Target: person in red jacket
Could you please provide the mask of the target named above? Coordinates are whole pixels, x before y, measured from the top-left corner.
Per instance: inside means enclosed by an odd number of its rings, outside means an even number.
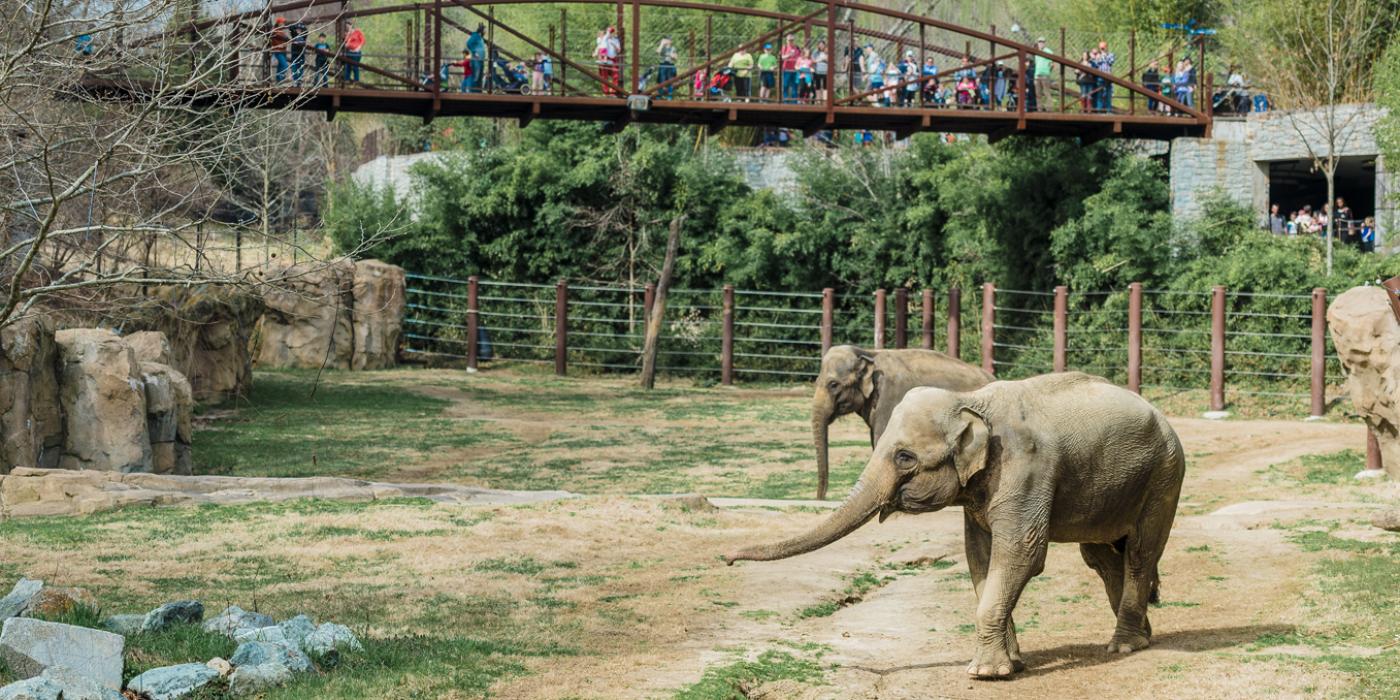
[[[802,54],[802,50],[795,44],[795,37],[788,36],[785,43],[780,52],[782,85],[781,92],[784,101],[795,102],[798,96],[797,60]]]
[[[289,36],[286,26],[286,20],[281,17],[277,17],[272,28],[269,38],[269,51],[276,64],[275,81],[280,83],[286,78],[289,66],[289,61],[287,51]]]
[[[347,61],[344,73],[344,78],[347,82],[358,83],[360,79],[360,62],[362,55],[362,49],[366,41],[364,33],[351,22],[347,22],[348,32],[345,39],[345,57]]]

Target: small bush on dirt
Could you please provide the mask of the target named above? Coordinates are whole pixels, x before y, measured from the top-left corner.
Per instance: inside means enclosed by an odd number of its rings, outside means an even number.
[[[821,682],[823,675],[821,667],[814,661],[778,651],[765,651],[752,661],[740,661],[723,666],[707,669],[699,682],[681,690],[674,696],[674,700],[742,700],[748,696],[748,691],[761,684],[781,680],[793,680],[805,683]]]

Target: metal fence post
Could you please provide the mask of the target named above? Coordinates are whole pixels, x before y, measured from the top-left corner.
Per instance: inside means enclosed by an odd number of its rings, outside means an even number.
[[[1141,393],[1142,353],[1142,283],[1130,283],[1129,290],[1128,323],[1128,388],[1135,393]]]
[[[994,343],[995,309],[995,285],[991,283],[983,283],[981,334],[981,363],[983,370],[995,376]]]
[[[474,275],[468,278],[467,325],[467,366],[470,371],[478,369],[479,303],[478,297],[479,277]]]
[[[733,352],[734,334],[734,289],[732,285],[725,285],[723,289],[722,316],[722,384],[731,386],[733,382],[734,358]]]
[[[1226,290],[1225,286],[1215,286],[1213,290],[1211,313],[1212,318],[1211,339],[1210,411],[1223,411],[1225,406],[1225,312]]]
[[[1312,293],[1311,374],[1311,416],[1320,417],[1324,414],[1326,406],[1325,395],[1325,375],[1326,357],[1325,353],[1326,313],[1326,290],[1322,288],[1315,288]]]
[[[947,355],[956,358],[960,358],[960,329],[961,291],[959,287],[950,287],[948,294],[947,347]]]
[[[1064,372],[1066,368],[1067,330],[1067,287],[1062,285],[1054,287],[1053,338],[1053,372]]]
[[[873,345],[874,349],[883,349],[884,345],[885,318],[886,304],[886,293],[884,289],[877,289],[874,294],[874,332]]]
[[[555,324],[555,375],[564,376],[567,372],[567,338],[568,332],[567,309],[568,289],[566,280],[562,279],[557,282],[556,289]]]
[[[922,291],[922,302],[921,306],[922,324],[922,336],[921,347],[929,351],[933,348],[934,336],[933,322],[934,312],[934,299],[932,290],[927,288]]]
[[[821,344],[823,357],[832,345],[833,341],[834,290],[828,287],[823,289],[822,295],[821,334]]]
[[[907,348],[907,319],[908,301],[907,288],[900,287],[895,290],[895,348],[900,349]]]

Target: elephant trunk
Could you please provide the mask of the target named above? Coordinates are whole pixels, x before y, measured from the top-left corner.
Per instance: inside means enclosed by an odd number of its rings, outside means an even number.
[[[874,456],[866,467],[857,483],[841,506],[819,525],[806,533],[777,543],[754,546],[725,555],[724,559],[730,565],[739,560],[763,561],[781,559],[816,550],[838,540],[856,529],[878,513],[893,495],[895,485],[894,470]]]
[[[833,419],[833,410],[828,401],[827,405],[818,404],[813,410],[812,421],[813,435],[817,458],[817,471],[818,479],[817,500],[825,500],[829,482],[829,426]]]

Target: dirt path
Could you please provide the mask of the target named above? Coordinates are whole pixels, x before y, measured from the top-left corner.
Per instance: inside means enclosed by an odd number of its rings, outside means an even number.
[[[1285,539],[1286,531],[1259,526],[1286,510],[1290,518],[1357,516],[1369,506],[1289,500],[1287,489],[1266,484],[1254,473],[1301,455],[1353,449],[1365,438],[1361,427],[1284,421],[1173,420],[1193,460],[1184,491],[1188,503],[1212,505],[1212,512],[1233,503],[1252,502],[1263,506],[1179,516],[1162,566],[1164,606],[1151,611],[1156,636],[1151,649],[1129,655],[1110,655],[1103,650],[1114,621],[1098,578],[1082,563],[1076,545],[1052,545],[1045,573],[1031,584],[1016,610],[1028,671],[1012,682],[972,682],[963,671],[972,649],[973,597],[963,564],[961,515],[956,509],[928,515],[897,517],[882,525],[868,525],[830,548],[782,562],[741,564],[721,574],[723,592],[737,602],[732,615],[697,618],[674,643],[617,659],[588,682],[586,697],[652,697],[696,680],[707,664],[718,663],[729,649],[821,645],[823,663],[833,666],[823,689],[781,683],[759,689],[757,697],[851,698],[1116,697],[1193,697],[1244,698],[1328,696],[1345,685],[1345,676],[1310,666],[1306,671],[1275,660],[1251,659],[1243,647],[1265,636],[1287,633],[1303,621],[1300,602],[1310,561]],[[801,618],[791,613],[836,596],[861,571],[889,581],[828,616]],[[770,523],[766,536],[775,537],[801,529],[814,519],[748,508],[742,512]],[[955,565],[901,576],[881,567],[925,558],[950,560]],[[548,678],[522,684],[523,696],[536,696]]]

